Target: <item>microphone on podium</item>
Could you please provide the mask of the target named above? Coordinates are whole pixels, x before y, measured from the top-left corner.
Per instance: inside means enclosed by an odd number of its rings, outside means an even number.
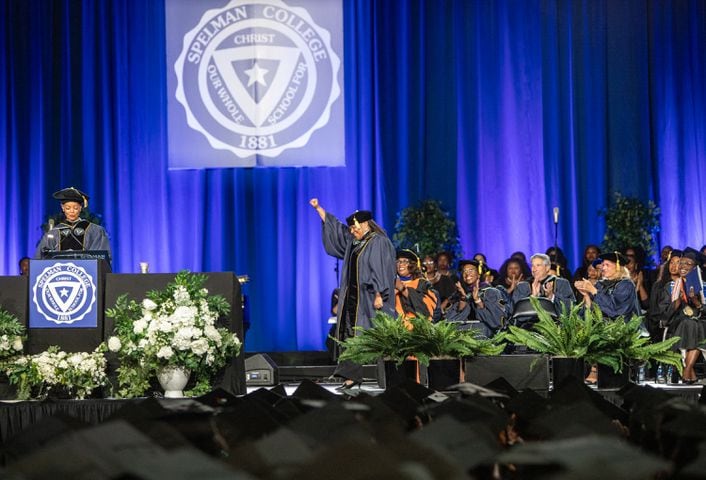
[[[58,241],[55,241],[54,236],[54,234],[50,232],[54,229],[55,224],[55,220],[52,218],[48,219],[48,224],[47,237],[49,241],[50,248],[46,250],[51,251],[57,250],[56,249]]]
[[[553,220],[555,224],[558,224],[559,218],[559,207],[554,207],[553,210]]]

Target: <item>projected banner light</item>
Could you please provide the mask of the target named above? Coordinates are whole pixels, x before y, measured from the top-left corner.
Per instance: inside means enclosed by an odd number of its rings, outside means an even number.
[[[169,168],[176,169],[269,166],[344,166],[343,49],[342,0],[301,0],[284,2],[279,0],[234,0],[225,5],[222,1],[167,0],[165,4],[167,47]]]

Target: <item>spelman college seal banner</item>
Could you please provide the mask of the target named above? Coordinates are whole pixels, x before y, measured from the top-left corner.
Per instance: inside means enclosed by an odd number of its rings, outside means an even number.
[[[222,1],[165,0],[167,43],[169,168],[204,168],[270,166],[344,166],[344,125],[342,51],[343,47],[342,0],[233,0],[226,4]]]

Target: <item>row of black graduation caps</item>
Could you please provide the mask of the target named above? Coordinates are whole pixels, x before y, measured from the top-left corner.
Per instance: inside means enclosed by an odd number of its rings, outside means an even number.
[[[413,382],[395,386],[376,396],[362,391],[355,397],[337,395],[306,379],[289,395],[281,384],[271,389],[259,389],[239,398],[219,390],[197,399],[169,402],[156,398],[107,404],[111,411],[95,426],[66,415],[46,416],[4,443],[1,450],[8,478],[89,478],[137,478],[290,478],[294,480],[384,478],[420,478],[446,479],[476,478],[533,479],[558,478],[618,478],[625,480],[652,478],[701,478],[706,468],[706,410],[700,405],[659,389],[631,384],[615,394],[619,401],[610,401],[572,377],[544,396],[529,389],[519,392],[501,378],[481,387],[470,384],[459,385],[454,392],[438,393]]]

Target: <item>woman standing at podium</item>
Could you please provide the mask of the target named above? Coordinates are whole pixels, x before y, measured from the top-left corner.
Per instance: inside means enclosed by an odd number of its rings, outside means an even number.
[[[40,241],[35,254],[35,258],[39,259],[44,257],[49,252],[74,250],[72,251],[95,250],[106,250],[110,259],[110,247],[107,235],[103,227],[80,217],[82,209],[87,207],[89,197],[84,193],[73,187],[69,187],[54,193],[52,197],[60,201],[64,218],[56,227],[50,219],[49,228]]]

